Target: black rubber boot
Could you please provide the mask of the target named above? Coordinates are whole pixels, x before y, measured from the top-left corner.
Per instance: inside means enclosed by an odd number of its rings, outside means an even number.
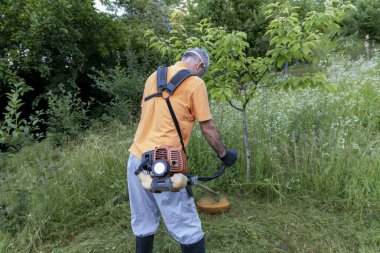
[[[204,253],[206,252],[205,247],[205,241],[203,237],[201,240],[196,243],[192,244],[186,244],[188,245],[182,244],[181,243],[181,247],[182,253]]]
[[[152,253],[154,237],[154,235],[149,235],[151,236],[140,237],[136,237],[136,253]]]

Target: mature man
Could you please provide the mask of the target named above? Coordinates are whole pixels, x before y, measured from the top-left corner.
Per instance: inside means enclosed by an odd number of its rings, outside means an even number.
[[[143,187],[138,176],[141,162],[142,154],[162,145],[184,149],[188,142],[196,119],[199,123],[201,130],[208,143],[215,151],[217,155],[227,166],[231,166],[237,159],[237,152],[227,151],[221,140],[219,132],[212,119],[209,106],[207,90],[205,84],[201,78],[209,66],[209,57],[205,49],[193,48],[184,53],[180,61],[174,65],[167,68],[167,77],[164,84],[183,69],[187,69],[191,75],[184,79],[171,95],[167,92],[158,93],[157,79],[159,79],[157,71],[150,75],[146,82],[143,96],[141,117],[133,143],[129,150],[130,154],[127,169],[128,186],[130,200],[132,229],[136,239],[136,253],[151,253],[153,246],[153,237],[159,226],[160,217],[162,217],[168,230],[176,241],[180,243],[183,253],[205,253],[205,242],[200,220],[195,205],[193,198],[184,187],[177,192],[171,191],[166,191],[159,193],[152,192]],[[169,95],[170,103],[178,123],[176,127],[173,117],[166,100]]]

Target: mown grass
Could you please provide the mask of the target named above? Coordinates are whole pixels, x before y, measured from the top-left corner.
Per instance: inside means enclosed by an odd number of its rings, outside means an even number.
[[[253,180],[248,184],[245,179],[244,151],[241,115],[226,105],[212,103],[214,118],[222,133],[225,143],[236,148],[241,156],[235,166],[228,170],[222,178],[209,183],[210,186],[224,193],[232,200],[233,208],[229,213],[217,216],[201,214],[209,252],[378,252],[380,248],[380,184],[377,179],[380,172],[380,94],[379,59],[351,61],[339,57],[332,66],[325,67],[329,82],[338,86],[338,91],[332,94],[318,89],[309,89],[284,92],[262,90],[249,106],[249,130],[252,149]],[[55,147],[48,139],[13,154],[0,154],[0,252],[133,252],[134,239],[129,224],[129,211],[124,169],[136,126],[126,127],[116,123],[86,132],[81,138],[62,147]],[[214,153],[207,145],[197,127],[188,146],[192,174],[205,175],[213,173],[218,163]],[[155,252],[180,252],[178,247],[162,225],[157,236]],[[196,195],[198,199],[201,193],[198,189]]]
[[[264,201],[251,196],[228,196],[232,203],[232,209],[227,213],[220,215],[201,214],[202,225],[206,235],[207,247],[209,253],[230,252],[361,252],[376,252],[380,249],[379,238],[380,224],[370,216],[362,217],[357,214],[343,210],[339,211],[321,206],[309,199],[297,199],[291,198],[284,201],[277,200],[273,201]],[[130,230],[129,221],[129,207],[126,203],[115,208],[113,212],[108,214],[109,220],[81,230],[77,233],[69,234],[64,240],[56,241],[46,241],[39,248],[39,252],[69,253],[90,252],[134,252],[134,238]],[[179,245],[174,241],[166,230],[162,223],[155,239],[155,253],[173,253],[180,252]],[[198,197],[202,194],[196,191]]]

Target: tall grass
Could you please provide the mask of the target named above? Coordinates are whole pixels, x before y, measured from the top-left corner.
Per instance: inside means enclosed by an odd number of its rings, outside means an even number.
[[[250,105],[249,114],[250,143],[252,147],[254,183],[244,186],[244,173],[242,117],[231,107],[214,104],[214,117],[221,130],[225,143],[238,149],[240,158],[236,167],[229,172],[234,176],[227,178],[231,181],[226,184],[225,191],[232,184],[247,191],[254,190],[267,196],[281,196],[288,193],[304,194],[311,195],[323,201],[330,202],[340,206],[379,206],[380,184],[377,179],[380,172],[380,76],[379,57],[369,62],[362,59],[353,62],[339,56],[333,65],[325,66],[329,83],[339,86],[337,92],[333,93],[318,89],[307,89],[288,92],[276,92],[263,90]],[[197,173],[204,173],[204,165],[212,162],[209,167],[214,169],[216,160],[212,152],[205,144],[198,129],[193,135],[189,150]],[[212,169],[208,169],[206,173],[211,173]],[[217,187],[222,187],[222,180]]]
[[[13,246],[28,251],[34,250],[41,243],[46,240],[70,240],[69,236],[79,230],[111,220],[118,216],[126,216],[128,211],[125,207],[121,210],[117,206],[126,201],[127,196],[124,173],[124,169],[128,156],[128,150],[133,136],[131,130],[119,125],[114,125],[104,129],[86,134],[83,140],[79,140],[61,148],[55,148],[47,141],[25,148],[16,154],[9,154],[2,162],[6,170],[2,171],[1,183],[0,202],[5,205],[1,215],[2,230],[12,234],[18,234]],[[9,245],[10,250],[13,245]]]
[[[249,118],[250,143],[252,147],[253,183],[245,184],[243,130],[241,115],[227,105],[212,103],[213,116],[222,133],[223,139],[227,146],[237,148],[240,157],[236,165],[228,170],[223,178],[210,183],[215,188],[236,197],[253,194],[266,198],[291,196],[312,198],[325,206],[355,210],[371,219],[376,219],[380,205],[380,184],[377,179],[380,172],[380,97],[379,57],[369,61],[350,61],[343,58],[334,59],[334,65],[324,66],[329,82],[338,86],[338,91],[332,94],[318,89],[308,89],[285,92],[261,91],[250,105]],[[132,142],[135,127],[127,128],[117,123],[98,130],[87,131],[82,138],[63,147],[55,147],[47,140],[24,149],[14,154],[1,154],[0,159],[0,252],[37,252],[43,243],[50,242],[71,243],[76,240],[78,233],[91,227],[106,231],[112,227],[129,229],[129,212],[124,170],[128,157],[128,148]],[[193,132],[189,149],[191,172],[198,175],[207,175],[214,172],[219,161],[205,142],[198,127]],[[113,247],[113,243],[99,242],[92,242],[107,247]],[[115,235],[115,240],[122,241],[122,237]],[[132,241],[131,234],[124,236]],[[86,236],[91,236],[90,230]]]

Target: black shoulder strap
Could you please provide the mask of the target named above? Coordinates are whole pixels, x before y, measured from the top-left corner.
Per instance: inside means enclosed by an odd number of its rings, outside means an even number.
[[[161,97],[164,90],[168,92],[169,96],[173,94],[174,92],[185,79],[191,76],[192,76],[192,74],[189,70],[185,69],[183,69],[179,71],[170,79],[169,83],[166,82],[167,76],[167,72],[168,68],[166,67],[159,67],[157,70],[157,88],[158,92],[149,96],[144,99],[144,101],[147,101],[153,98],[157,97]]]
[[[175,113],[169,99],[169,97],[165,98],[165,99],[170,112],[172,118],[178,134],[182,148],[185,154],[186,154],[185,146],[184,143],[180,128],[178,121],[175,115]]]
[[[157,70],[157,79],[156,84],[157,82],[157,88],[158,92],[154,94],[148,96],[144,98],[144,100],[145,102],[153,98],[158,97],[162,97],[162,93],[165,88],[166,88],[167,84],[167,71],[168,69],[169,68],[160,66]]]
[[[157,70],[157,89],[159,92],[164,90],[166,88],[167,84],[167,71],[168,69],[169,68],[160,66]]]
[[[171,79],[167,85],[165,90],[171,95],[185,79],[191,76],[192,74],[189,70],[185,69],[181,69],[183,70],[178,71]]]

